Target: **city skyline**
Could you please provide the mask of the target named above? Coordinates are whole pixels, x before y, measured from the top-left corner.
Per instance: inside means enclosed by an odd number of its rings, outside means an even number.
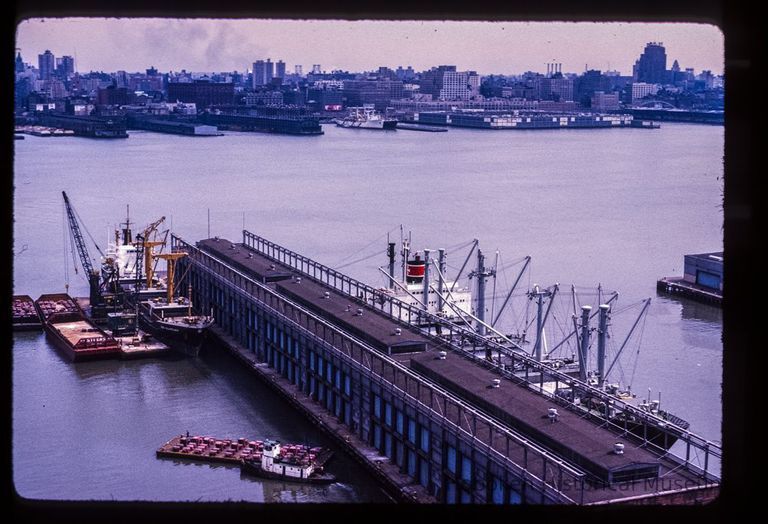
[[[580,73],[587,69],[615,70],[627,76],[648,42],[659,42],[665,45],[669,67],[676,59],[682,68],[693,68],[697,74],[706,69],[719,76],[724,71],[724,36],[715,25],[684,23],[634,23],[391,21],[297,20],[259,20],[64,18],[24,20],[17,27],[15,44],[26,62],[36,65],[38,55],[49,49],[56,56],[69,55],[74,57],[76,71],[142,71],[152,66],[162,71],[182,71],[205,72],[250,70],[257,59],[283,60],[292,72],[294,65],[302,65],[305,71],[319,63],[324,71],[338,69],[352,71],[374,70],[380,66],[411,66],[419,72],[441,64],[454,64],[460,70],[474,70],[481,74],[520,74],[526,71],[545,72],[548,63],[559,63],[563,73]]]

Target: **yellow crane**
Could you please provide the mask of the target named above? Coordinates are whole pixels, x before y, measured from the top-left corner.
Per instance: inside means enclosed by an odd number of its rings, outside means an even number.
[[[154,276],[154,270],[152,265],[153,261],[153,247],[160,245],[164,245],[166,243],[163,241],[143,241],[143,248],[145,261],[146,283],[147,288],[150,288],[152,285],[152,280]]]
[[[173,301],[174,287],[174,279],[175,267],[177,260],[187,255],[185,252],[176,252],[174,253],[160,254],[156,257],[167,261],[167,301],[169,304]]]

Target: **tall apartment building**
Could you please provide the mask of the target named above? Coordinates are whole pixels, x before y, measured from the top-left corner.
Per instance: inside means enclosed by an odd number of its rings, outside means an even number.
[[[55,72],[55,58],[53,54],[50,50],[46,50],[43,54],[38,55],[39,75],[39,80],[50,80]]]
[[[253,81],[252,86],[254,89],[258,87],[270,84],[274,75],[274,64],[269,57],[266,61],[262,60],[258,60],[253,63]]]

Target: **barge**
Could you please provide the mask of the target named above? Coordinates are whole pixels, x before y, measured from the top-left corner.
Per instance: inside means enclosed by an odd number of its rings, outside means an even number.
[[[29,295],[14,295],[12,301],[12,329],[15,331],[38,330],[43,328],[41,319],[35,307],[34,301]]]
[[[222,439],[199,435],[191,436],[187,434],[174,437],[160,447],[156,452],[157,458],[182,458],[206,462],[225,463],[241,466],[243,472],[264,478],[314,483],[329,483],[334,481],[335,477],[323,471],[323,467],[333,454],[330,449],[297,444],[282,445],[278,440],[251,440],[243,437],[236,439]]]
[[[88,320],[82,310],[68,294],[46,294],[39,297],[35,304],[40,316],[44,321],[43,326],[50,341],[72,361],[91,360],[119,356],[121,352],[119,341]]]

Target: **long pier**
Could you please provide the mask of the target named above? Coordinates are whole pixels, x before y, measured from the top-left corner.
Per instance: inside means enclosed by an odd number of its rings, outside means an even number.
[[[242,243],[215,238],[191,244],[173,235],[172,248],[190,254],[180,261],[184,287],[191,283],[194,302],[204,310],[212,310],[217,323],[214,331],[229,350],[380,478],[385,487],[398,499],[416,502],[605,504],[610,503],[702,503],[713,499],[719,491],[719,478],[710,470],[721,455],[720,447],[669,423],[662,430],[685,444],[685,458],[677,457],[607,418],[548,392],[543,383],[566,385],[600,399],[659,431],[659,419],[531,358],[397,300],[373,288],[244,230]],[[561,410],[555,422],[547,414],[552,407]],[[424,326],[441,326],[441,337]],[[493,361],[478,357],[477,353],[497,355]]]

